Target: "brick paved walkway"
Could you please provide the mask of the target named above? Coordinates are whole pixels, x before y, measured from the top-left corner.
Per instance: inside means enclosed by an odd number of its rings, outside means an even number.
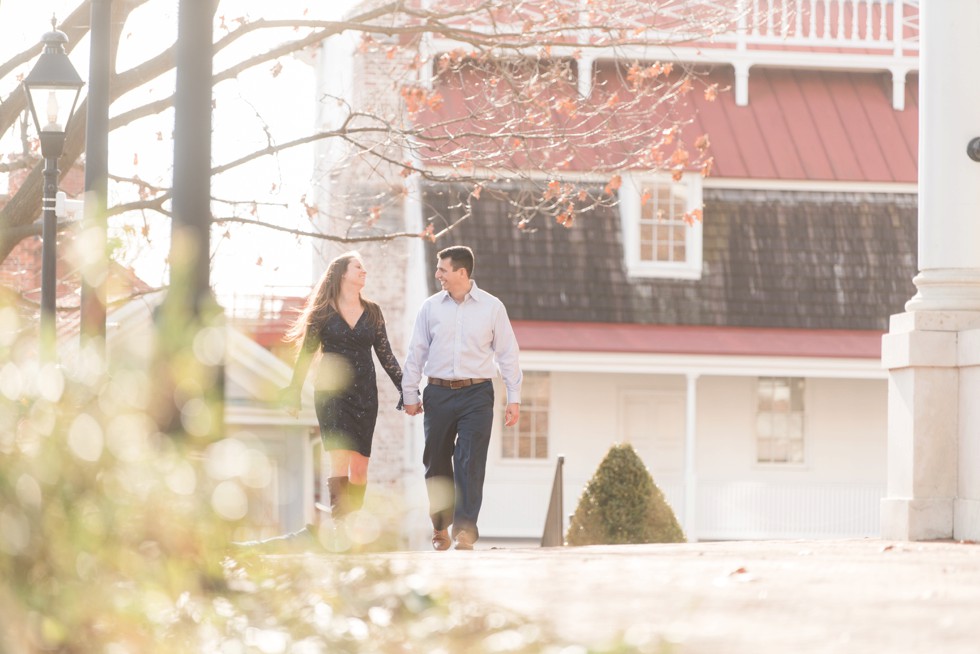
[[[782,541],[610,546],[559,548],[478,549],[473,552],[408,552],[383,555],[433,579],[451,580],[451,589],[524,614],[574,643],[600,645],[620,635],[666,643],[663,651],[678,654],[774,654],[831,653],[835,654],[974,653],[980,651],[980,546],[948,542],[911,543],[857,540],[853,541]]]

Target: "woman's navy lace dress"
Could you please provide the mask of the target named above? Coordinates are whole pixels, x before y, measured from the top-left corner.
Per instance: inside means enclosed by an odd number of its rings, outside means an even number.
[[[373,347],[382,366],[401,395],[402,370],[390,347],[383,318],[380,314],[376,325],[366,309],[352,329],[338,312],[332,312],[320,329],[309,328],[303,342],[303,350],[310,355],[319,347],[324,353],[318,378],[333,380],[328,390],[319,382],[315,388],[314,405],[324,446],[328,450],[353,450],[369,458],[378,411],[378,395],[375,367],[371,353]]]

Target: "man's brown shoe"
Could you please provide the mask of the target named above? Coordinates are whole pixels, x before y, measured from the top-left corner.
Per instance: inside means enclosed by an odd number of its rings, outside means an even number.
[[[444,551],[449,549],[451,545],[451,540],[449,534],[448,529],[439,530],[434,528],[431,541],[435,551]]]
[[[470,532],[463,530],[456,534],[455,541],[455,550],[473,550],[475,539]]]

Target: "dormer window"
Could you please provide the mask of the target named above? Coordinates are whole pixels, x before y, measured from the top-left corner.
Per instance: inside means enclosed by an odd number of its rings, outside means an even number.
[[[624,176],[620,192],[620,203],[627,270],[631,277],[649,277],[683,279],[700,279],[702,270],[702,227],[699,221],[688,222],[690,214],[702,206],[701,176],[695,173],[686,173],[680,181],[674,181],[669,174],[653,173],[633,173]]]

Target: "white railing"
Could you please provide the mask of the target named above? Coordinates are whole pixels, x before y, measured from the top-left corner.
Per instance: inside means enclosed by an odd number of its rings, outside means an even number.
[[[525,22],[553,18],[556,10],[564,10],[569,16],[578,14],[578,26],[567,26],[567,48],[595,47],[608,41],[608,30],[636,35],[631,41],[649,40],[653,44],[679,46],[687,42],[731,42],[735,40],[750,45],[788,45],[888,49],[898,54],[906,50],[918,50],[920,0],[656,0],[647,6],[639,5],[621,16],[616,25],[604,23],[592,26],[592,0],[532,0],[503,6],[495,13],[476,9],[484,4],[478,0],[444,0],[440,9],[457,11],[457,18],[447,18],[438,22],[465,26],[467,31],[489,34],[499,30],[520,32]],[[452,47],[453,40],[430,35],[437,51]],[[527,44],[532,51],[539,46]]]
[[[547,7],[563,6],[573,12],[577,7],[581,20],[580,29],[569,29],[567,45],[550,47],[552,56],[577,56],[580,70],[590,70],[596,60],[624,58],[642,60],[679,59],[710,64],[729,64],[735,67],[735,101],[740,107],[748,103],[748,80],[750,68],[760,66],[839,70],[889,71],[893,78],[893,105],[896,110],[904,109],[906,76],[918,68],[920,0],[680,0],[652,3],[634,17],[626,17],[627,23],[646,27],[631,31],[626,43],[611,43],[605,30],[590,26],[589,0],[549,0]],[[490,34],[520,15],[526,18],[535,11],[544,11],[544,3],[532,1],[519,3],[521,9],[494,21],[462,12],[459,21],[465,20],[467,30]],[[426,35],[426,50],[433,53],[452,51],[462,45],[451,38]],[[586,98],[591,93],[592,75],[579,75],[579,93]],[[537,54],[541,48],[530,43],[527,51]],[[511,27],[520,32],[522,22]],[[477,0],[454,0],[463,4]],[[422,80],[431,85],[431,75]]]
[[[919,0],[739,0],[737,39],[740,48],[750,45],[770,45],[865,48],[877,51],[886,51],[900,57],[905,51],[917,51],[919,42]]]
[[[885,490],[883,485],[867,484],[835,484],[724,482],[703,482],[698,485],[697,509],[698,535],[701,539],[737,539],[834,538],[877,537],[880,529],[879,506]]]

